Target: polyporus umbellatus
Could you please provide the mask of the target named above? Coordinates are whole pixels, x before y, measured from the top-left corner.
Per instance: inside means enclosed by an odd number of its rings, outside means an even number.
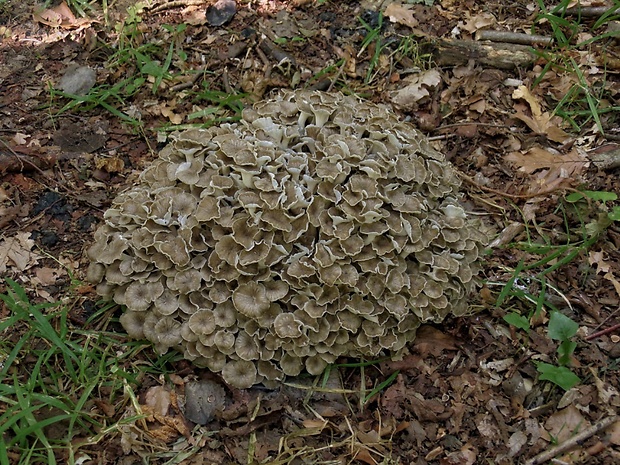
[[[388,109],[339,94],[298,91],[289,92],[245,110],[241,122],[173,134],[157,160],[144,172],[138,186],[120,194],[105,215],[105,223],[96,231],[94,244],[87,253],[92,261],[87,274],[101,295],[127,307],[120,320],[130,336],[151,340],[160,354],[176,348],[196,364],[220,373],[229,384],[243,389],[264,380],[276,380],[306,371],[316,375],[340,356],[371,357],[384,353],[398,356],[423,321],[441,322],[448,314],[461,315],[468,309],[467,297],[474,285],[477,258],[486,239],[476,223],[469,219],[458,200],[458,181],[450,164],[409,124],[401,122]]]

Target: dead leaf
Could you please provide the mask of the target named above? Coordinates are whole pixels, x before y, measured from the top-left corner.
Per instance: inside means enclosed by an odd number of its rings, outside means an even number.
[[[431,69],[404,79],[406,86],[397,91],[391,93],[391,100],[394,105],[402,109],[408,109],[415,108],[417,103],[430,96],[429,90],[438,87],[442,81],[441,75],[437,69]]]
[[[34,240],[30,239],[31,233],[27,232],[19,232],[13,237],[0,241],[0,273],[6,272],[8,267],[12,265],[19,271],[23,271],[37,264],[41,256],[30,251],[34,245]]]
[[[552,190],[570,186],[579,180],[579,175],[590,165],[587,156],[579,150],[575,148],[568,153],[563,155],[540,147],[533,147],[526,152],[512,152],[506,155],[505,159],[516,167],[520,171],[529,174],[537,173],[531,178],[528,193],[534,194],[540,192],[548,192]]]
[[[476,463],[477,455],[477,451],[473,446],[469,444],[465,444],[459,451],[452,452],[445,457],[440,460],[440,465],[471,465]]]
[[[467,21],[462,27],[467,31],[472,34],[479,30],[496,24],[496,20],[494,16],[490,13],[482,13],[470,18]]]
[[[173,108],[163,105],[161,108],[161,114],[169,119],[171,123],[175,124],[177,125],[182,123],[183,119],[183,115],[178,114],[174,113],[174,112]]]
[[[47,286],[55,284],[60,275],[64,274],[64,270],[60,269],[55,269],[47,267],[41,267],[35,269],[35,274],[36,276],[33,280],[37,279],[38,283],[44,286]]]
[[[620,421],[618,421],[613,424],[609,429],[608,433],[610,442],[615,445],[620,445]]]
[[[18,132],[13,138],[13,142],[14,141],[16,145],[25,145],[28,143],[27,139],[32,136]]]
[[[561,121],[560,117],[556,117],[547,112],[543,112],[540,104],[536,98],[525,86],[521,85],[513,92],[512,98],[516,100],[521,99],[525,100],[529,105],[532,117],[525,114],[523,110],[515,105],[516,112],[515,117],[522,121],[536,133],[545,136],[554,142],[563,143],[569,140],[572,137],[557,126]]]
[[[456,344],[456,340],[452,337],[429,325],[422,325],[417,331],[414,343],[413,350],[423,356],[430,354],[436,357],[440,355],[443,350],[457,350]]]
[[[612,272],[607,272],[604,276],[604,278],[611,282],[615,289],[617,294],[620,296],[620,284]]]
[[[145,394],[145,404],[151,408],[154,413],[163,416],[167,415],[169,409],[171,404],[170,391],[166,387],[162,386],[154,386],[149,388]]]
[[[121,172],[124,168],[124,162],[121,158],[117,157],[97,157],[95,160],[95,164],[96,168],[104,171],[108,173],[117,173]]]
[[[543,435],[547,440],[561,443],[589,427],[590,423],[581,414],[574,405],[570,405],[565,408],[556,412],[548,418],[545,424],[546,434]]]
[[[609,383],[602,380],[598,377],[596,372],[594,368],[590,367],[590,371],[594,379],[597,390],[598,397],[601,402],[605,405],[610,406],[614,408],[617,406],[620,399],[620,394],[616,388]]]
[[[416,28],[419,23],[415,16],[414,10],[409,9],[406,5],[395,3],[390,3],[386,8],[384,12],[384,16],[387,16],[391,22],[401,24],[407,26],[411,28]]]
[[[588,261],[590,265],[596,265],[597,269],[596,274],[609,272],[610,268],[610,264],[603,259],[603,255],[604,255],[602,251],[595,252],[590,250],[589,254]]]
[[[65,1],[63,0],[60,4],[55,7],[42,11],[33,13],[33,18],[37,21],[51,27],[63,27],[65,28],[70,27],[78,21]]]

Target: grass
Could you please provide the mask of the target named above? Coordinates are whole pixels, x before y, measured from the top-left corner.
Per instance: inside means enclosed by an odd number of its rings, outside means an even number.
[[[381,36],[381,32],[383,27],[383,15],[380,11],[377,18],[377,25],[373,27],[359,16],[359,19],[367,33],[363,40],[357,55],[359,57],[368,49],[371,55],[365,80],[365,84],[369,84],[374,78],[375,70],[379,65],[379,59],[384,46],[383,40]]]
[[[126,344],[115,334],[104,331],[91,331],[72,328],[68,318],[68,307],[59,303],[34,304],[28,298],[24,289],[15,282],[7,279],[8,291],[0,296],[6,317],[0,321],[0,432],[0,465],[42,463],[51,464],[75,464],[84,459],[83,448],[116,435],[121,424],[134,421],[135,417],[121,418],[140,377],[149,372],[159,375],[164,373],[165,358],[148,366],[135,366],[134,361],[145,346],[139,343]],[[110,418],[96,406],[106,404],[117,414]],[[103,307],[93,318],[108,318],[108,307]]]

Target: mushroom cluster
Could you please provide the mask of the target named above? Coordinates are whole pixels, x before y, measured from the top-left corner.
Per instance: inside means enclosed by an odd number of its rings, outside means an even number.
[[[143,173],[139,185],[119,195],[106,213],[88,253],[91,263],[87,274],[100,295],[126,307],[120,321],[131,337],[149,339],[160,354],[172,348],[182,351],[186,358],[221,375],[229,384],[243,389],[259,382],[307,373],[319,374],[340,356],[397,355],[413,337],[422,321],[440,321],[449,314],[461,315],[467,310],[467,296],[474,285],[477,258],[487,238],[458,202],[458,180],[450,164],[409,124],[401,122],[386,108],[340,94],[297,91],[288,92],[244,110],[241,122],[174,134],[155,162]]]

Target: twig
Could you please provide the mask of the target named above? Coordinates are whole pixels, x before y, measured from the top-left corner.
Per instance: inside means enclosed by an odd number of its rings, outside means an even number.
[[[336,75],[332,80],[327,90],[327,92],[331,92],[334,86],[337,81],[342,75],[345,67],[347,63],[347,59],[344,59],[342,65],[340,66]]]
[[[568,8],[565,10],[565,14],[574,16],[589,17],[599,17],[609,12],[617,11],[617,8],[605,6],[596,7],[580,6]],[[550,7],[548,11],[553,11],[555,7]],[[558,13],[562,13],[561,9]]]
[[[534,35],[522,33],[507,31],[481,30],[476,33],[475,38],[480,41],[486,40],[494,42],[510,43],[526,45],[551,45],[553,42],[553,38],[539,35]]]
[[[189,81],[183,82],[175,85],[170,88],[170,91],[177,92],[189,88],[193,87],[200,78],[204,76],[207,71],[212,67],[211,62],[210,64],[200,67],[195,70],[195,73]]]
[[[604,419],[589,428],[574,436],[556,447],[543,452],[526,462],[526,465],[538,465],[552,459],[557,455],[570,449],[578,445],[582,442],[599,432],[605,429],[620,420],[620,416],[612,416]]]
[[[589,335],[584,338],[586,340],[591,340],[601,336],[612,332],[618,329],[620,329],[620,323],[619,323],[600,331],[593,333]]]
[[[149,12],[153,14],[162,12],[163,11],[179,7],[184,7],[200,5],[204,4],[204,0],[175,0],[177,1],[172,1],[155,6],[151,8],[147,8]]]

